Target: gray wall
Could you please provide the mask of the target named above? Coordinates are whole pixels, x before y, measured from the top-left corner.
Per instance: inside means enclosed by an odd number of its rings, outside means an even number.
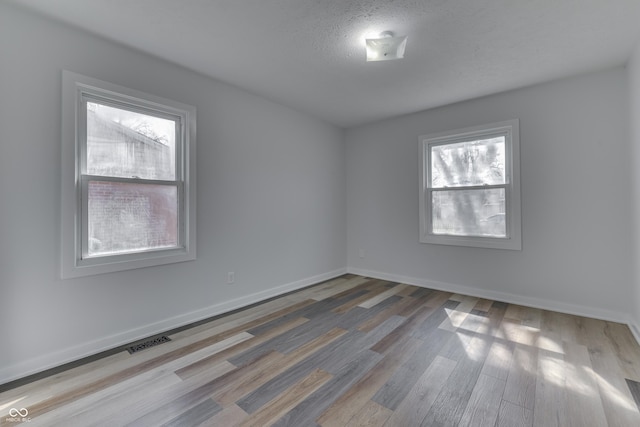
[[[632,230],[627,87],[626,69],[620,68],[513,91],[384,121],[349,130],[346,135],[347,157],[348,264],[350,271],[482,296],[604,318],[626,321],[632,309]],[[418,228],[418,135],[505,120],[520,118],[523,251],[512,251],[420,244]]]
[[[632,265],[634,269],[634,279],[633,281],[634,291],[632,295],[633,307],[633,311],[632,316],[633,326],[636,337],[640,337],[640,262],[638,261],[640,254],[640,44],[639,42],[628,64],[629,88],[629,117],[632,149],[630,158],[632,162],[633,178],[632,182],[634,187],[631,194],[631,198],[634,204],[633,216],[635,220],[635,227],[634,231],[635,243],[635,247],[633,252]]]
[[[207,316],[343,273],[346,268],[346,205],[343,131],[280,105],[165,62],[13,8],[0,3],[0,201],[0,384],[10,379]],[[59,279],[61,69],[69,70],[198,107],[197,176],[198,257],[197,261],[63,281]],[[235,286],[226,285],[227,271],[235,271]]]

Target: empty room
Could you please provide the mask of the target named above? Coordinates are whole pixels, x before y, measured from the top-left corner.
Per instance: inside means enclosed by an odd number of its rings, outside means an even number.
[[[89,0],[0,0],[0,426],[438,426],[640,426],[640,1],[636,0]]]

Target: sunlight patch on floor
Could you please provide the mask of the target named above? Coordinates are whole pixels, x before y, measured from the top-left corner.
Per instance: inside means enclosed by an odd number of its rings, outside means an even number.
[[[557,353],[564,354],[564,350],[562,345],[562,341],[543,336],[539,336],[536,343],[538,348],[543,349]]]
[[[588,379],[593,379],[594,373],[590,367],[583,366],[577,367],[570,364],[565,364],[566,380],[565,388],[566,388],[568,392],[575,392],[583,395],[600,399],[598,390],[593,387],[588,383]]]
[[[448,318],[444,320],[440,326],[441,329],[450,330],[453,328],[459,328],[470,313],[459,311],[455,309],[444,308]]]
[[[545,381],[561,388],[565,387],[566,375],[566,369],[564,360],[561,358],[539,355],[539,370],[538,375],[541,375]]]
[[[620,409],[626,410],[634,412],[638,412],[638,408],[635,403],[631,395],[626,394],[613,385],[601,376],[594,372],[594,375],[601,390],[601,394],[606,395],[610,398],[612,402],[616,404]]]
[[[2,411],[5,409],[14,407],[15,405],[24,400],[27,399],[28,395],[25,395],[21,397],[12,401],[2,404],[0,404],[0,411]]]

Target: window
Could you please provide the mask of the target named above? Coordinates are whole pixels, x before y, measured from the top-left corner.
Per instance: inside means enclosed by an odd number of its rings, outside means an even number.
[[[65,71],[63,75],[62,176],[62,277],[66,278],[97,274],[195,259],[195,129],[196,111],[193,107]]]
[[[521,250],[519,165],[519,123],[517,119],[503,122],[420,137],[420,242],[427,243]]]

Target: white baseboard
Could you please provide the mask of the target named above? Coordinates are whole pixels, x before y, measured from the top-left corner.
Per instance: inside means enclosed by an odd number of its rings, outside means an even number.
[[[151,336],[241,308],[293,291],[340,276],[346,273],[348,269],[345,268],[314,276],[217,304],[157,322],[105,337],[24,361],[20,363],[0,368],[0,385],[71,362]]]
[[[348,273],[384,280],[403,283],[432,289],[456,293],[481,298],[499,301],[552,311],[609,321],[627,324],[640,344],[640,330],[636,327],[635,331],[626,314],[597,308],[578,305],[502,292],[483,289],[450,283],[386,273],[349,267]]]

